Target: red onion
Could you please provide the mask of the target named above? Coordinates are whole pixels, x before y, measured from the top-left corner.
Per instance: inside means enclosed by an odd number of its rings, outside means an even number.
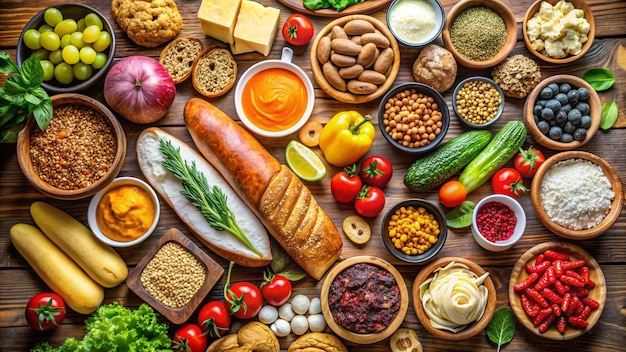
[[[116,63],[107,74],[104,84],[104,97],[110,107],[129,121],[141,124],[147,124],[157,121],[165,115],[175,99],[176,87],[171,77],[164,67],[156,60],[145,56],[129,56]]]

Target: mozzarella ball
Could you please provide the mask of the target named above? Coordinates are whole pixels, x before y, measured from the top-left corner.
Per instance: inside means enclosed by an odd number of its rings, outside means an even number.
[[[266,305],[261,308],[261,309],[258,314],[258,320],[265,324],[270,324],[274,322],[278,317],[278,309],[275,307],[271,305]]]
[[[310,300],[306,295],[302,294],[298,294],[292,299],[291,303],[293,311],[297,314],[304,314],[309,310],[310,304]]]
[[[321,301],[319,297],[313,297],[315,298],[311,299],[310,306],[308,312],[308,314],[318,314],[322,312],[321,305]]]
[[[289,322],[295,315],[295,314],[290,303],[286,303],[281,306],[280,306],[278,311],[279,317]]]
[[[291,321],[291,330],[297,335],[302,335],[307,332],[309,328],[308,319],[303,315],[299,314],[295,316],[294,316],[292,320]]]
[[[284,337],[290,334],[291,330],[291,327],[289,322],[285,320],[279,318],[270,325],[270,329],[273,331],[276,336],[280,337]]]
[[[312,332],[322,332],[325,330],[326,326],[326,322],[324,316],[321,314],[312,314],[314,315],[309,315],[307,318],[309,327]]]

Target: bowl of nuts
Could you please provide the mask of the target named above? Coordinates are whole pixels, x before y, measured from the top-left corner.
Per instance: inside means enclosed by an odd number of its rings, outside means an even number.
[[[345,103],[358,104],[369,102],[382,96],[392,85],[397,75],[400,64],[400,55],[398,43],[386,25],[374,17],[366,15],[350,15],[335,19],[322,29],[311,44],[310,61],[314,79],[320,88],[330,96],[337,100]]]
[[[601,101],[596,91],[585,81],[577,76],[569,75],[555,75],[541,81],[531,92],[527,98],[524,107],[524,122],[529,133],[535,141],[545,147],[555,150],[572,150],[582,146],[591,140],[599,128],[601,117]]]
[[[406,83],[395,87],[385,94],[380,103],[378,112],[379,126],[384,137],[391,145],[407,153],[418,155],[428,153],[437,147],[443,140],[447,132],[450,123],[450,119],[448,107],[442,95],[430,86],[420,83]]]
[[[382,220],[381,231],[384,245],[392,255],[406,263],[419,264],[429,261],[439,253],[444,246],[447,236],[447,227],[445,217],[441,209],[434,204],[423,199],[411,198],[399,202],[389,208]]]
[[[459,83],[453,92],[452,101],[453,108],[459,120],[469,127],[476,128],[484,128],[491,125],[502,115],[504,108],[504,95],[498,84],[489,78],[478,76],[467,78]]]

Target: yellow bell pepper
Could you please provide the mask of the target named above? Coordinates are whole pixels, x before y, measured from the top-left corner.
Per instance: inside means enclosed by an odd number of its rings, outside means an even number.
[[[332,117],[322,130],[320,137],[319,144],[320,148],[326,159],[330,164],[341,167],[353,164],[366,154],[373,144],[375,137],[375,129],[372,123],[369,122],[370,116],[363,117],[361,114],[355,111],[343,111]]]

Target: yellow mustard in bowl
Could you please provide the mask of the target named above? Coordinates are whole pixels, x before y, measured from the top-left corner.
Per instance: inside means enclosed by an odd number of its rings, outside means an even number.
[[[132,241],[146,233],[152,225],[156,215],[156,208],[149,194],[143,189],[139,187],[130,185],[123,185],[107,191],[98,204],[98,210],[96,215],[98,225],[102,232],[109,238],[116,241],[125,242]]]

